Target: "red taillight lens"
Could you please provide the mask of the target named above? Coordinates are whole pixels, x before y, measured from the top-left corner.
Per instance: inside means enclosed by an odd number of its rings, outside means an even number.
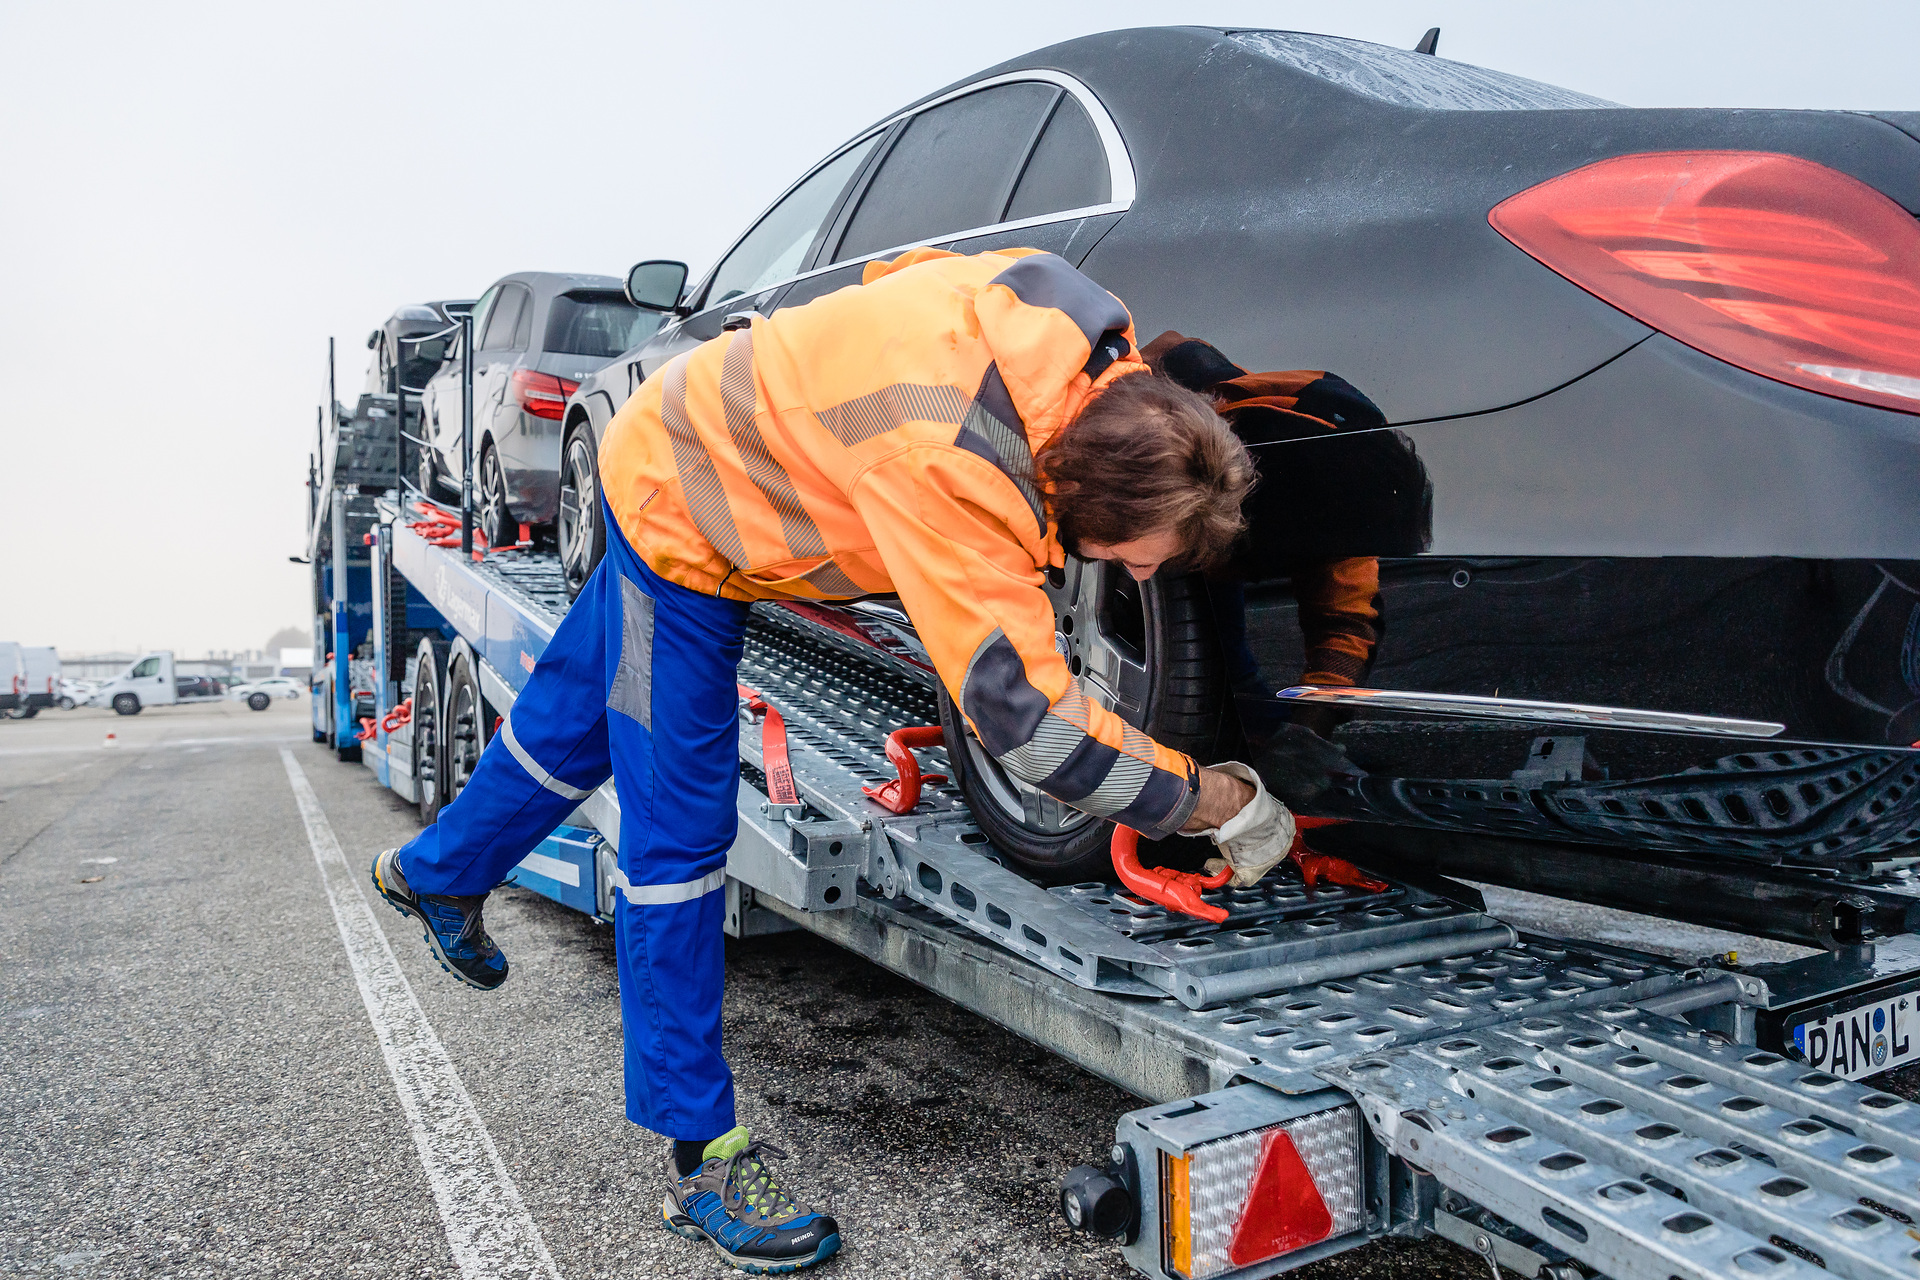
[[[577,388],[579,382],[521,368],[512,374],[511,385],[515,400],[524,411],[533,416],[557,421],[562,418],[566,401]]]
[[[1819,393],[1920,414],[1920,221],[1878,191],[1834,169],[1795,157],[1761,152],[1700,151],[1641,154],[1597,162],[1520,193],[1494,207],[1488,220],[1505,238],[1553,270],[1644,323],[1710,355],[1767,377]]]

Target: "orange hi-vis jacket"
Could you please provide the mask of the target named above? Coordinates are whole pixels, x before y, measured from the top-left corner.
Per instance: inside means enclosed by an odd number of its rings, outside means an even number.
[[[1055,615],[1042,585],[1045,568],[1064,561],[1035,476],[1034,457],[1109,381],[1147,369],[1135,356],[1131,318],[1120,302],[1058,256],[1020,249],[968,256],[924,248],[866,269],[864,282],[732,331],[675,358],[644,383],[609,423],[599,461],[606,500],[627,541],[656,574],[692,590],[743,600],[815,600],[898,594],[939,675],[981,742],[1013,777],[1076,807],[1158,838],[1184,825],[1198,796],[1198,767],[1087,697],[1055,648]]]

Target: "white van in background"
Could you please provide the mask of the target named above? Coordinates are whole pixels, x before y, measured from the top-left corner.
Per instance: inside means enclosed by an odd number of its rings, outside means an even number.
[[[218,682],[204,677],[176,677],[174,654],[170,651],[154,651],[131,663],[123,674],[102,684],[89,701],[89,706],[110,707],[120,715],[135,715],[148,706],[217,702],[225,700],[225,690]],[[263,710],[272,700],[262,696],[257,706],[251,698],[247,703],[253,710]]]
[[[20,645],[13,642],[0,642],[0,711],[10,715],[22,705],[25,692],[25,670]]]
[[[42,709],[52,707],[58,702],[61,686],[61,667],[57,649],[51,646],[32,646],[16,645],[19,671],[15,705],[6,711],[10,717],[21,719],[34,717]]]

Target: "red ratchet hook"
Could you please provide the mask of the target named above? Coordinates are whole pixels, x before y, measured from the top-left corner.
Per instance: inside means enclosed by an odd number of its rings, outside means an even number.
[[[1201,892],[1222,888],[1232,879],[1231,867],[1211,876],[1140,864],[1138,857],[1138,832],[1116,824],[1110,847],[1113,866],[1123,885],[1142,898],[1173,910],[1216,924],[1225,923],[1229,912],[1205,902]],[[1314,890],[1323,882],[1377,893],[1391,887],[1343,859],[1315,852],[1304,842],[1303,830],[1342,823],[1344,819],[1296,817],[1296,836],[1287,858],[1295,863],[1307,887]]]

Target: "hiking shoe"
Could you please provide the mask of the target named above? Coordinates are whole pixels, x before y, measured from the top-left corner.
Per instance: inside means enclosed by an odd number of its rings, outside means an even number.
[[[416,917],[423,923],[425,939],[442,968],[466,984],[484,990],[496,989],[508,976],[509,964],[484,928],[482,915],[486,895],[461,896],[417,894],[407,885],[397,862],[397,848],[378,855],[371,866],[371,879],[378,893],[402,914]]]
[[[761,1158],[787,1154],[768,1143],[751,1141],[746,1127],[737,1127],[707,1145],[700,1167],[681,1178],[669,1157],[669,1187],[661,1208],[666,1227],[685,1237],[711,1242],[723,1261],[750,1274],[781,1274],[812,1266],[835,1254],[841,1245],[837,1224],[832,1217],[807,1211],[776,1184]]]

